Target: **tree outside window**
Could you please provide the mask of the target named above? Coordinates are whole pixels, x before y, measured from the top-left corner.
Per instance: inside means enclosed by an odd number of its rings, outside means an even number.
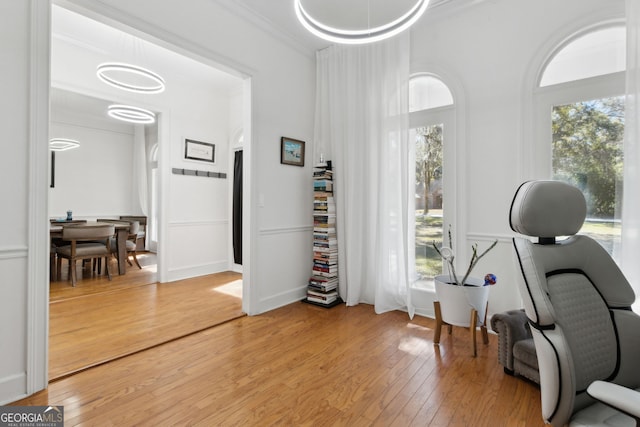
[[[442,216],[443,188],[442,184],[443,138],[443,124],[415,128],[415,194],[416,210],[415,215],[416,233],[415,237],[416,251],[416,271],[421,278],[431,278],[441,273],[441,259],[432,246],[433,241],[442,242]]]
[[[623,178],[624,97],[613,97],[558,106],[554,107],[552,113],[553,151],[552,162],[554,179],[565,181],[581,189],[587,201],[587,221],[581,232],[592,236],[597,240],[611,253],[620,233],[619,217]]]

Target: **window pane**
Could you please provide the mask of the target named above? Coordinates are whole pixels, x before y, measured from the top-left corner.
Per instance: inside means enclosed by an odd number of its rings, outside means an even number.
[[[157,167],[151,168],[151,188],[150,192],[151,196],[151,214],[149,220],[149,229],[150,235],[149,237],[151,242],[157,242],[157,228],[158,203],[156,195],[158,194],[158,171]]]
[[[447,86],[439,79],[433,76],[425,75],[418,75],[410,79],[409,86],[409,111],[412,112],[449,105],[453,105],[453,98],[451,93]]]
[[[415,142],[415,254],[416,270],[419,279],[428,279],[442,273],[442,260],[431,246],[434,241],[440,246],[443,232],[443,191],[442,179],[443,175],[442,162],[443,124],[413,129],[411,137]]]
[[[566,82],[623,71],[626,69],[626,32],[624,26],[616,26],[591,32],[572,41],[556,53],[544,70],[540,83],[540,87]]]
[[[620,207],[622,198],[623,172],[624,96],[608,98],[557,106],[552,111],[553,150],[552,159],[554,179],[565,181],[581,189],[587,201],[587,219],[580,233],[589,235],[601,243],[615,259],[620,241]]]

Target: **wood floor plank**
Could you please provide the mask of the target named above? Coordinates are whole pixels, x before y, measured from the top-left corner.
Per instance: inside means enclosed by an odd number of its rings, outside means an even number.
[[[444,337],[438,347],[433,344],[433,320],[420,317],[410,320],[406,313],[394,312],[376,315],[371,306],[361,305],[354,307],[339,306],[328,310],[301,303],[297,303],[257,316],[243,317],[53,382],[47,390],[16,403],[34,405],[65,404],[65,425],[155,425],[223,425],[263,426],[267,425],[330,426],[410,425],[421,426],[542,426],[538,388],[534,384],[504,374],[497,360],[497,339],[491,335],[489,346],[479,345],[477,358],[470,357],[467,333],[462,329]]]
[[[244,315],[241,300],[237,295],[241,290],[241,274],[228,272],[161,284],[131,285],[126,273],[124,276],[114,276],[113,289],[104,289],[102,278],[81,280],[72,291],[59,287],[51,291],[54,297],[50,303],[49,378],[54,380],[73,373],[210,327]]]
[[[127,266],[126,272],[123,276],[118,274],[117,263],[115,259],[111,259],[110,266],[112,273],[112,279],[110,282],[105,275],[100,275],[92,274],[90,269],[83,268],[80,262],[77,270],[78,282],[74,288],[68,279],[68,266],[64,260],[61,272],[61,280],[54,280],[50,282],[50,290],[49,301],[54,302],[91,294],[98,294],[107,292],[111,292],[157,282],[157,259],[156,254],[149,252],[144,252],[137,255],[139,261],[141,265],[142,269]]]

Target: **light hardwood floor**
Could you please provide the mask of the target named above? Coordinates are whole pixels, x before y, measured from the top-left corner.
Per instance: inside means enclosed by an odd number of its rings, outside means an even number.
[[[50,283],[49,380],[54,380],[83,370],[190,334],[242,316],[241,290],[242,284],[240,274],[228,272],[161,284],[155,282],[155,256],[148,254],[139,257],[144,268],[130,267],[125,275],[114,275],[111,282],[103,276],[92,276],[86,272],[75,288],[66,280]]]
[[[136,267],[126,266],[126,274],[122,275],[118,275],[117,264],[114,258],[110,261],[110,267],[112,274],[112,279],[110,282],[104,274],[98,275],[93,273],[88,269],[83,269],[79,262],[77,273],[78,283],[76,287],[71,286],[68,277],[68,264],[63,260],[61,272],[61,280],[55,280],[51,281],[49,286],[50,292],[49,301],[54,302],[72,299],[78,297],[97,294],[101,294],[148,284],[157,282],[156,254],[145,252],[138,255],[138,260],[143,268],[139,269]]]
[[[171,426],[175,425],[318,426],[542,426],[538,387],[526,381],[505,375],[497,360],[497,339],[491,334],[489,346],[479,345],[477,358],[471,358],[467,332],[455,327],[452,335],[444,334],[440,346],[433,345],[434,320],[418,317],[410,320],[406,313],[394,312],[376,315],[371,306],[321,308],[299,302],[258,316],[243,317],[78,373],[51,383],[48,389],[16,403],[22,405],[65,405],[65,425],[131,426],[136,425]]]

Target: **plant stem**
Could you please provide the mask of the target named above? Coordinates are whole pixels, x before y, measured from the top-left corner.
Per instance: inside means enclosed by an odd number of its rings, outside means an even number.
[[[473,252],[470,263],[469,267],[463,279],[462,284],[463,286],[471,272],[479,260],[498,244],[498,240],[495,240],[487,249],[478,256],[477,253],[477,244],[473,245]]]
[[[432,246],[438,254],[447,264],[450,278],[452,278],[457,286],[463,286],[466,281],[479,260],[498,244],[498,240],[496,240],[484,251],[479,256],[477,250],[477,243],[472,245],[472,254],[469,265],[462,281],[459,281],[455,270],[455,262],[454,264],[455,257],[453,254],[453,241],[451,229],[451,225],[449,225],[448,234],[449,246],[452,256],[445,258],[440,250],[437,246],[435,241],[432,241]]]

